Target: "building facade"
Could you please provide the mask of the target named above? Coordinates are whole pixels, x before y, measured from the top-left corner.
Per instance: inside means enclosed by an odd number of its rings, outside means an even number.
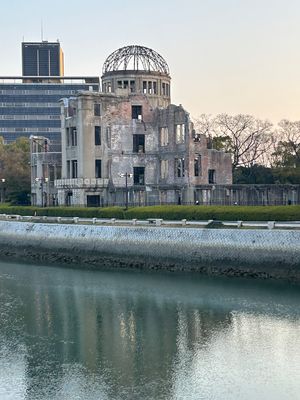
[[[99,78],[95,77],[62,77],[59,79],[52,77],[40,77],[41,81],[37,82],[34,76],[25,78],[26,80],[22,77],[0,77],[0,135],[4,138],[5,142],[10,142],[15,140],[19,137],[42,136],[47,137],[49,140],[60,141],[61,136],[60,107],[59,101],[61,98],[74,96],[79,90],[86,90],[99,91]]]
[[[67,101],[61,102],[62,128],[62,178],[55,181],[59,205],[77,205],[83,206],[173,204],[192,204],[198,201],[198,188],[204,185],[232,184],[231,155],[208,148],[207,139],[204,135],[196,135],[188,113],[182,106],[171,105],[171,79],[168,66],[164,59],[153,50],[139,46],[127,46],[111,54],[104,63],[102,81],[102,92],[82,92]]]
[[[53,42],[44,41],[40,42],[22,42],[22,75],[25,77],[42,77],[46,76],[51,77],[64,75],[64,56],[59,42]]]
[[[38,206],[55,206],[58,204],[57,193],[54,183],[56,180],[61,178],[61,141],[50,141],[48,138],[39,136],[30,136],[31,174],[31,205]]]

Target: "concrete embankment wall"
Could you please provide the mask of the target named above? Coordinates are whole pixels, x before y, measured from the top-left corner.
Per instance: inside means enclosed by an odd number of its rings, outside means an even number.
[[[179,228],[105,226],[81,225],[67,225],[4,221],[0,221],[0,259],[19,259],[30,262],[64,264],[76,267],[113,268],[134,268],[197,271],[212,274],[223,274],[233,276],[269,277],[283,279],[288,279],[300,282],[300,231],[292,230],[258,230]]]

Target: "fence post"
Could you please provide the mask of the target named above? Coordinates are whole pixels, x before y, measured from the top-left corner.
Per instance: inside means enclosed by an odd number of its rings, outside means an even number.
[[[268,221],[268,229],[274,229],[275,227],[275,221]]]

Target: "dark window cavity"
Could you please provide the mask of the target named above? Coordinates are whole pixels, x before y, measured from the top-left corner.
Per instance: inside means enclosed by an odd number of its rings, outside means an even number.
[[[213,184],[216,183],[216,173],[214,172],[217,172],[213,169],[209,169],[208,172],[208,182],[209,184]]]
[[[73,178],[77,178],[78,176],[78,165],[77,160],[72,160],[71,163],[71,169],[72,167],[71,176]]]
[[[134,184],[137,185],[144,185],[145,183],[144,175],[145,173],[145,168],[143,167],[134,167],[133,170],[134,174],[133,179],[134,177]]]
[[[101,161],[100,159],[96,159],[95,162],[95,177],[97,178],[101,178],[102,176],[101,165]]]
[[[133,137],[133,152],[136,153],[144,153],[145,151],[145,135],[139,134],[134,134]]]
[[[95,145],[97,146],[101,145],[101,127],[99,126],[95,126]]]
[[[202,175],[201,164],[201,155],[195,155],[194,162],[194,176],[197,177]]]
[[[140,105],[132,105],[132,119],[137,119],[142,120],[142,106]]]
[[[98,116],[102,115],[100,113],[100,104],[98,103],[94,103],[94,116]]]

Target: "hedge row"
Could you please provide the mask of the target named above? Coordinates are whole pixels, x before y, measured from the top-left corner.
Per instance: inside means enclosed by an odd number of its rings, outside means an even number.
[[[30,206],[26,207],[10,206],[4,205],[0,207],[0,214],[36,215],[40,216],[44,215],[49,216],[63,216],[87,218],[94,218],[92,217],[102,218],[133,219],[161,218],[167,220],[179,220],[183,219],[192,220],[207,220],[211,219],[225,221],[235,221],[239,220],[248,221],[269,221],[273,220],[282,221],[300,221],[300,206],[218,206],[159,206],[139,207],[131,208],[125,211],[122,207],[94,208],[58,207],[40,208]]]
[[[145,207],[129,209],[126,213],[126,218],[135,218],[139,219],[152,218],[162,218],[168,220],[179,220],[183,219],[192,220],[207,220],[211,219],[215,220],[232,221],[240,220],[249,221],[267,221],[272,220],[283,221],[300,220],[300,206],[218,206],[155,206],[153,207]]]
[[[99,218],[111,218],[124,219],[124,212],[123,208],[119,207],[98,208],[90,207],[92,208],[70,207],[48,207],[42,208],[30,206],[0,206],[0,214],[11,214],[33,216],[35,215],[40,216],[54,216],[69,217],[92,218],[94,217]]]

